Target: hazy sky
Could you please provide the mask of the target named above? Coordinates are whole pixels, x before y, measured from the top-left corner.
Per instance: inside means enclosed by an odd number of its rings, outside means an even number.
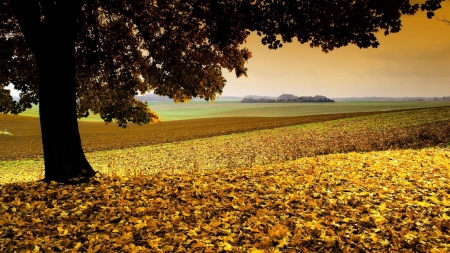
[[[286,44],[279,50],[269,50],[260,43],[260,37],[252,34],[245,45],[254,53],[247,65],[248,70],[248,77],[241,77],[237,79],[234,74],[224,70],[224,75],[228,82],[222,96],[266,95],[277,96],[284,93],[289,93],[300,96],[319,95],[324,95],[328,97],[383,96],[399,97],[406,96],[450,96],[450,26],[434,18],[430,20],[426,18],[426,14],[420,11],[415,16],[405,16],[402,20],[403,27],[401,32],[385,36],[381,33],[378,37],[381,45],[375,49],[360,49],[353,45],[337,49],[327,54],[323,53],[320,48],[310,48],[307,44],[302,45],[297,42]],[[445,17],[450,21],[450,1],[446,1],[436,15],[439,19]]]

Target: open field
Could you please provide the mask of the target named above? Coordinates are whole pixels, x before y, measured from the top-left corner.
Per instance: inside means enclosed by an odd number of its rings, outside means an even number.
[[[241,117],[201,118],[186,120],[181,123],[176,121],[168,121],[157,124],[138,126],[130,124],[127,129],[118,128],[115,123],[107,125],[98,122],[80,121],[79,124],[84,150],[87,152],[141,146],[200,138],[255,130],[260,129],[268,129],[277,127],[325,121],[329,120],[359,116],[384,113],[391,113],[395,111],[385,112],[378,110],[371,112],[337,114],[327,114],[292,117]],[[40,132],[39,121],[37,117],[32,117],[9,115],[0,115],[0,129],[6,129],[13,135],[0,135],[0,161],[28,158],[38,158],[42,156],[42,148]],[[441,107],[450,110],[449,107]],[[372,108],[375,107],[370,103]]]
[[[267,129],[284,126],[324,121],[343,118],[374,114],[379,114],[382,112],[374,112],[370,113],[360,113],[338,114],[296,117],[244,117],[222,118],[196,119],[186,120],[182,122],[176,121],[171,121],[154,124],[140,126],[134,125],[130,125],[125,129],[120,128],[113,124],[106,125],[98,122],[79,122],[80,131],[84,149],[86,152],[141,146],[215,136],[261,129]],[[9,160],[27,158],[37,158],[42,156],[42,148],[39,121],[38,117],[32,117],[9,115],[0,115],[0,127],[5,128],[13,135],[0,135],[0,160]]]
[[[167,252],[448,252],[450,248],[450,114],[449,107],[395,112],[240,133],[134,148],[88,153],[88,159],[101,174],[88,184],[74,185],[47,184],[34,181],[42,177],[42,160],[5,161],[0,163],[2,182],[15,181],[0,187],[0,252]],[[410,147],[417,149],[396,149]]]
[[[218,100],[214,104],[204,101],[192,101],[188,103],[182,103],[176,104],[172,102],[155,102],[149,103],[150,108],[159,114],[163,121],[194,119],[215,117],[290,117],[311,115],[345,113],[366,112],[380,111],[389,109],[391,110],[398,110],[418,108],[425,108],[446,106],[450,106],[450,102],[353,102],[317,103],[242,103],[238,101],[222,101]],[[38,109],[37,106],[21,114],[24,116],[38,116]],[[102,120],[98,115],[92,115],[87,118],[80,119],[83,121],[88,121],[101,122]]]
[[[116,131],[123,130],[114,126],[110,132],[103,129],[93,131],[94,125],[85,128],[93,132],[84,132],[83,137],[93,144],[87,147],[93,149],[94,143],[108,145],[106,150],[87,154],[88,159],[96,170],[104,174],[114,173],[123,175],[152,174],[161,170],[180,171],[217,169],[222,168],[231,169],[247,167],[325,154],[357,151],[361,152],[405,148],[419,148],[450,144],[450,108],[436,108],[383,113],[350,118],[344,118],[326,121],[327,117],[339,115],[329,115],[320,121],[320,117],[313,119],[309,117],[293,118],[303,120],[304,124],[248,132],[242,131],[220,133],[223,130],[213,123],[196,120],[186,121],[181,129],[171,127],[159,129],[161,133],[166,133],[172,140],[165,142],[162,135],[149,134],[153,138],[142,140],[146,135],[135,137],[136,132],[126,132],[125,137],[141,140],[141,147],[130,146],[119,149],[112,148],[127,140],[124,136],[120,137]],[[14,182],[18,180],[35,180],[43,177],[43,163],[42,159],[0,162],[0,182]],[[244,125],[251,127],[259,127],[254,121],[246,121]],[[209,132],[210,135],[188,138]],[[14,140],[17,135],[7,137]],[[162,126],[163,123],[149,126]],[[140,126],[135,126],[138,131]]]

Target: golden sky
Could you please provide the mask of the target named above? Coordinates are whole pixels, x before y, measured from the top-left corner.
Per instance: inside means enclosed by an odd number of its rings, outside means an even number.
[[[403,27],[401,32],[385,36],[381,33],[378,37],[381,44],[377,49],[360,49],[353,45],[337,49],[327,54],[323,53],[320,48],[310,48],[309,45],[296,42],[284,45],[280,50],[270,50],[261,44],[260,39],[255,33],[251,35],[244,46],[248,48],[254,53],[247,65],[248,70],[248,77],[236,78],[234,74],[224,70],[223,74],[228,81],[222,96],[234,96],[257,95],[276,96],[286,93],[302,96],[322,95],[333,98],[344,97],[364,97],[369,96],[410,97],[416,96],[433,97],[450,96],[450,26],[435,19],[427,19],[425,13],[419,10],[416,15],[402,17]],[[443,8],[436,12],[437,18],[450,20],[450,0],[442,3]],[[423,0],[412,0],[411,2],[423,3]],[[18,91],[13,91],[12,95],[18,95]]]
[[[263,95],[276,96],[286,93],[302,96],[324,95],[330,97],[389,96],[391,97],[418,96],[432,97],[439,96],[450,96],[450,26],[435,19],[427,19],[425,13],[420,11],[415,16],[406,16],[402,18],[403,28],[399,33],[385,36],[381,33],[378,37],[381,45],[375,49],[360,49],[353,45],[338,49],[326,54],[318,48],[310,48],[309,45],[296,42],[284,45],[280,50],[270,50],[261,44],[260,39],[255,33],[250,36],[245,46],[253,52],[253,56],[247,64],[248,72],[248,77],[236,78],[234,74],[225,70],[224,75],[228,82],[224,89],[223,96]],[[436,17],[441,18],[445,17],[450,21],[450,1],[445,1],[442,9],[436,12]]]

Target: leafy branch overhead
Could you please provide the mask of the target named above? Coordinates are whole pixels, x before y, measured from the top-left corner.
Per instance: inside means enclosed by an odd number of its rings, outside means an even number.
[[[240,76],[248,74],[244,63],[253,56],[250,51],[242,46],[250,32],[258,32],[262,37],[262,43],[272,49],[276,49],[294,40],[320,48],[325,52],[350,44],[365,48],[379,46],[376,35],[381,30],[386,34],[398,32],[401,27],[401,15],[413,15],[419,8],[419,4],[412,4],[407,0],[386,2],[378,0],[338,1],[224,1],[153,1],[95,1],[74,1],[74,7],[82,6],[76,14],[76,31],[74,45],[76,52],[76,81],[77,109],[79,118],[88,116],[90,112],[99,113],[107,123],[117,118],[119,125],[125,125],[128,121],[145,123],[149,121],[146,106],[133,97],[139,93],[152,90],[157,94],[166,95],[178,101],[184,101],[196,96],[211,100],[221,93],[226,82],[221,73],[223,67]],[[54,6],[48,1],[12,1],[4,0],[0,13],[0,88],[12,83],[22,94],[18,103],[5,91],[0,93],[0,112],[19,113],[39,101],[38,65],[35,59],[39,44],[33,39],[52,29],[50,21],[59,17],[51,11],[59,6]],[[440,7],[440,0],[430,0],[421,6],[431,16],[433,11]],[[26,17],[20,23],[18,17]],[[20,7],[21,2],[29,8]]]

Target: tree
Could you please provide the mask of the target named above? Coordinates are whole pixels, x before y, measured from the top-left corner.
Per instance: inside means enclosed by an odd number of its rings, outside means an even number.
[[[209,100],[221,93],[226,81],[221,74],[222,67],[235,72],[237,77],[246,75],[245,63],[251,56],[251,51],[240,47],[251,32],[257,32],[262,38],[262,43],[274,50],[296,38],[300,43],[308,43],[313,47],[321,47],[324,53],[352,43],[362,48],[379,46],[375,33],[382,29],[386,35],[400,31],[402,15],[411,15],[417,12],[419,5],[411,3],[407,0],[339,0],[334,1],[272,0],[145,0],[139,1],[121,0],[2,0],[0,14],[0,112],[17,114],[39,102],[39,108],[45,164],[45,180],[65,182],[79,176],[88,178],[95,173],[84,156],[78,129],[77,118],[88,116],[90,112],[98,113],[107,122],[117,121],[119,126],[126,126],[127,122],[139,123],[149,123],[154,115],[147,105],[135,99],[135,95],[153,90],[156,94],[168,96],[178,101],[199,97]],[[427,10],[430,18],[443,0],[428,0],[421,8]],[[11,83],[22,92],[19,101],[14,101],[5,88]]]

